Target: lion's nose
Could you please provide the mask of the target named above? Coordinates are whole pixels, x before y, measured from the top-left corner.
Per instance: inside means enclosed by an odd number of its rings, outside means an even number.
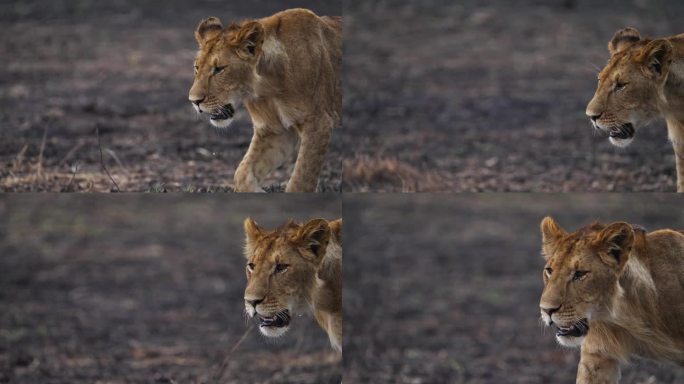
[[[587,113],[587,114],[592,121],[595,122],[601,117],[602,113],[596,114]]]
[[[246,302],[252,306],[252,307],[256,309],[256,306],[264,301],[264,298],[259,299],[253,300],[245,299],[245,303]]]
[[[561,307],[549,308],[541,307],[541,310],[545,313],[550,317],[551,317],[553,313],[557,312],[560,308]]]

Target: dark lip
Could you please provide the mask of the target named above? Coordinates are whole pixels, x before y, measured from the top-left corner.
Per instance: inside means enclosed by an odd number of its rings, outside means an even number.
[[[557,325],[557,329],[556,336],[563,337],[580,337],[584,336],[588,333],[589,327],[588,320],[585,318],[574,324],[568,327],[561,327]]]
[[[289,311],[286,310],[275,315],[271,317],[265,317],[257,315],[258,322],[260,327],[268,327],[281,328],[289,325],[291,318]]]
[[[629,139],[635,136],[635,131],[634,127],[631,123],[627,123],[618,127],[611,128],[609,131],[609,135],[611,138],[624,139]]]
[[[218,112],[211,114],[210,117],[211,120],[226,120],[231,118],[234,116],[235,112],[234,108],[232,104],[228,104],[218,110]]]

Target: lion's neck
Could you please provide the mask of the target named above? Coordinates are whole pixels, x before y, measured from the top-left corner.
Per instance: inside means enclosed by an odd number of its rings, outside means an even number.
[[[673,340],[665,324],[661,322],[658,314],[659,300],[655,283],[653,277],[643,261],[633,251],[620,279],[618,291],[606,315],[596,322],[594,332],[601,334],[602,348],[607,352],[622,360],[628,360],[631,354],[636,354],[644,357],[677,361],[683,358],[682,353]]]
[[[321,328],[325,330],[329,337],[333,349],[341,352],[342,348],[342,252],[341,245],[336,241],[330,241],[327,248],[325,256],[316,272],[315,279],[310,286],[309,295],[309,299],[310,309]]]
[[[312,311],[341,312],[342,262],[342,252],[340,244],[335,241],[330,241],[327,248],[325,256],[316,272],[315,281],[310,288],[311,306]]]
[[[670,66],[669,71],[668,78],[664,88],[663,100],[661,102],[661,109],[665,118],[670,119],[674,119],[684,123],[684,57],[676,57]]]

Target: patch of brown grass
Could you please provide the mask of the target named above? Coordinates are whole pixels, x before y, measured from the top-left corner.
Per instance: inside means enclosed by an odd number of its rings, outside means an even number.
[[[6,177],[0,178],[0,190],[14,192],[38,191],[57,192],[94,192],[111,191],[113,187],[111,180],[105,175],[101,173],[85,172],[79,172],[77,169],[71,172],[67,172],[38,170],[36,164],[30,164],[18,170],[10,170]],[[120,186],[124,187],[127,183],[124,177],[114,176]]]
[[[348,188],[356,191],[367,192],[371,191],[378,192],[428,192],[441,191],[445,189],[445,177],[434,171],[425,171],[394,158],[382,158],[361,155],[344,161],[343,179]]]

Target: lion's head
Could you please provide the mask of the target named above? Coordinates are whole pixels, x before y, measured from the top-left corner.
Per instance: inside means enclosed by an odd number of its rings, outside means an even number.
[[[673,54],[673,48],[670,42],[665,39],[642,39],[638,31],[632,28],[625,28],[617,31],[608,45],[611,58],[598,76],[598,85],[594,96],[587,106],[586,113],[590,118],[594,127],[608,134],[612,144],[621,147],[629,145],[638,129],[659,115],[658,104],[664,101],[664,88]]]
[[[619,279],[624,269],[633,245],[635,236],[633,226],[624,222],[616,222],[609,225],[592,224],[572,233],[565,232],[551,217],[546,217],[541,224],[543,243],[542,249],[546,264],[543,271],[544,288],[540,302],[541,316],[544,324],[557,327],[556,338],[560,344],[566,346],[579,346],[588,332],[592,319],[599,319],[607,315],[615,298],[620,292]]]
[[[244,223],[246,238],[245,255],[247,259],[246,271],[247,281],[244,297],[246,311],[249,317],[258,319],[260,332],[269,337],[279,337],[287,331],[293,315],[306,311],[311,301],[311,292],[316,282],[316,272],[324,256],[331,237],[331,229],[329,223],[322,219],[315,219],[303,224],[289,222],[277,229],[270,231],[261,228],[249,217]]]
[[[264,27],[257,21],[249,21],[224,27],[218,18],[213,17],[203,20],[194,34],[199,45],[199,50],[194,66],[195,75],[193,84],[189,93],[189,99],[198,113],[207,113],[210,117],[211,124],[220,128],[226,128],[232,122],[236,106],[252,94],[255,71],[264,38]]]

